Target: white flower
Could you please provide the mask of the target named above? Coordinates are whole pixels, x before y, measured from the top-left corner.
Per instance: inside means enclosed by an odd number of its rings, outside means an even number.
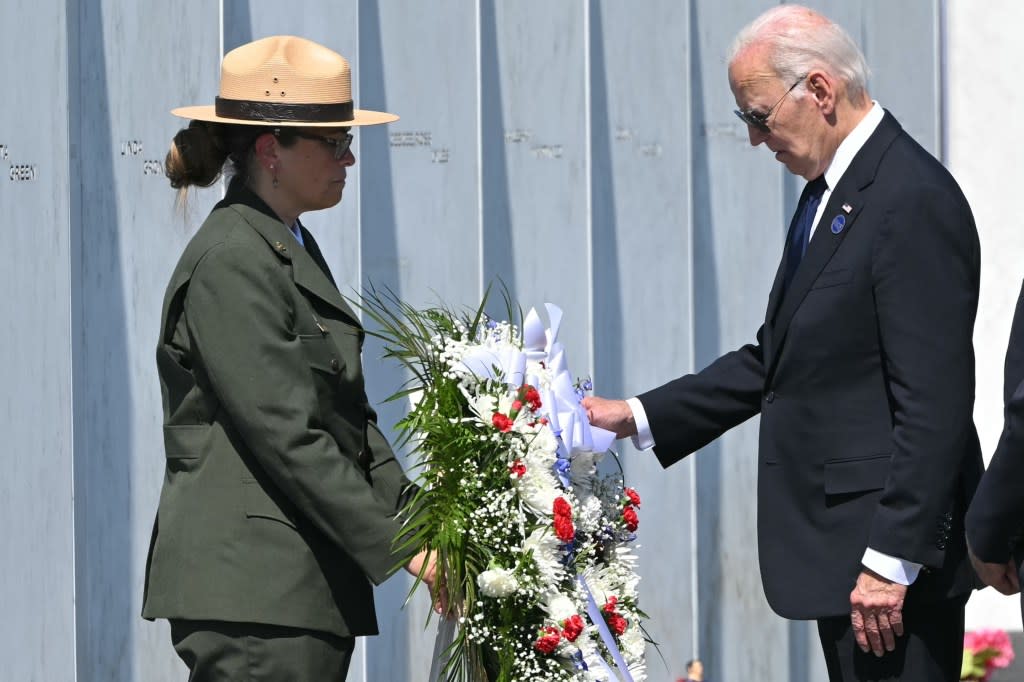
[[[528,461],[526,474],[516,482],[521,497],[525,506],[538,516],[551,518],[553,511],[553,505],[556,498],[563,494],[557,484],[557,480],[548,471],[538,468]]]
[[[470,409],[479,419],[483,423],[489,427],[492,425],[492,417],[497,407],[497,400],[494,396],[486,394],[475,395],[471,393],[463,387],[462,391],[466,398]]]
[[[523,552],[533,552],[533,558],[542,576],[549,578],[549,582],[554,582],[555,576],[560,576],[564,569],[561,562],[562,553],[559,547],[560,541],[548,527],[541,527],[533,531],[524,541]]]
[[[573,616],[578,614],[578,610],[574,601],[563,593],[556,593],[553,597],[548,600],[544,607],[548,614],[555,622],[560,623]]]
[[[628,660],[633,661],[641,660],[645,654],[646,643],[642,634],[640,627],[632,622],[635,619],[630,619],[630,623],[625,632],[620,637],[619,641],[623,653]]]
[[[516,592],[519,588],[519,583],[512,570],[500,568],[485,570],[479,574],[477,582],[483,595],[488,597],[497,598],[507,597]]]

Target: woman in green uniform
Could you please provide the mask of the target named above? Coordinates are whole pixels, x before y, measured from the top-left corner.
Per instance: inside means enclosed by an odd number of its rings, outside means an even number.
[[[143,617],[170,619],[174,648],[191,670],[190,680],[340,681],[345,678],[356,636],[378,634],[371,589],[400,565],[423,577],[433,592],[434,563],[422,552],[395,549],[402,523],[397,513],[414,492],[379,428],[365,394],[360,355],[364,333],[357,318],[341,296],[315,240],[300,221],[301,214],[334,206],[342,199],[348,169],[354,165],[351,129],[397,120],[392,114],[354,109],[349,63],[334,51],[300,38],[279,35],[244,45],[225,55],[216,105],[179,108],[172,113],[192,121],[174,137],[165,170],[174,188],[212,185],[225,170],[231,177],[227,192],[187,246],[172,275],[165,295],[157,357],[163,399],[166,472],[146,570]]]

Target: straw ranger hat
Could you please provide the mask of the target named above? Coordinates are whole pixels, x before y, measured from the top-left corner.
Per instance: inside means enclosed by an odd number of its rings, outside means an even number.
[[[349,63],[344,57],[317,43],[296,36],[271,36],[241,46],[225,54],[221,69],[220,91],[214,105],[200,105],[176,108],[170,113],[182,118],[231,124],[318,127],[349,127],[381,124],[396,121],[399,117],[390,113],[355,109],[351,89],[351,75]]]

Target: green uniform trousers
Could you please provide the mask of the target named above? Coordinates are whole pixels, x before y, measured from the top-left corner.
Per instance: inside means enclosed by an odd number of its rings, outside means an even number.
[[[191,670],[187,682],[341,682],[345,680],[356,639],[312,630],[260,624],[213,621],[171,620],[172,641],[176,652]]]

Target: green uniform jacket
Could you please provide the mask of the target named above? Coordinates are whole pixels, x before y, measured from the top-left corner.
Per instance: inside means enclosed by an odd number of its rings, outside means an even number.
[[[363,329],[337,289],[311,235],[304,231],[305,249],[263,201],[238,182],[233,182],[225,199],[219,203],[186,248],[170,280],[165,297],[157,359],[163,399],[166,472],[147,562],[143,614],[145,618],[205,619],[293,626],[348,636],[377,634],[371,582],[378,585],[405,556],[394,553],[393,540],[401,529],[396,514],[413,490],[377,425],[365,393],[360,359]]]

